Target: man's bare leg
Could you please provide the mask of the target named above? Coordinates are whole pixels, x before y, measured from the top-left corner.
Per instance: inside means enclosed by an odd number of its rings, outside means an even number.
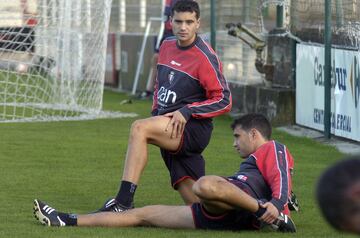
[[[128,146],[123,173],[122,179],[119,190],[115,198],[107,201],[99,211],[123,211],[133,207],[133,198],[141,175],[147,163],[148,157],[148,144],[152,144],[169,151],[175,151],[179,148],[181,141],[181,136],[171,137],[173,126],[175,129],[177,124],[172,124],[172,117],[162,116],[157,116],[135,121],[131,127]]]
[[[256,199],[252,197],[242,190],[222,177],[216,176],[205,176],[196,181],[193,187],[194,193],[199,197],[204,208],[209,212],[213,214],[223,214],[227,211],[237,209],[247,210],[257,216],[259,220],[268,224],[272,224],[274,229],[284,232],[296,232],[296,228],[295,225],[289,216],[278,212],[276,207],[269,202],[262,205],[260,205]],[[276,217],[272,217],[274,213],[278,213]],[[276,208],[276,212],[271,211]]]
[[[128,210],[121,213],[107,212],[96,213],[84,215],[78,215],[59,212],[45,203],[35,199],[34,202],[34,214],[36,219],[41,223],[48,226],[90,226],[113,227],[123,227],[146,226],[151,226],[169,228],[186,228],[193,229],[195,228],[191,208],[188,206],[174,206],[156,205]]]
[[[158,116],[135,121],[131,127],[127,152],[125,160],[125,164],[122,179],[133,183],[138,184],[141,175],[146,165],[148,156],[147,152],[147,148],[148,144],[156,145],[166,150],[172,151],[176,151],[179,146],[181,141],[181,137],[175,138],[171,138],[171,130],[165,131],[165,129],[169,122],[171,118],[163,116]]]
[[[205,176],[201,178],[194,184],[193,189],[194,193],[199,197],[204,206],[207,211],[214,214],[221,214],[229,210],[237,209],[241,208],[251,212],[255,212],[258,211],[259,207],[258,201],[234,185],[230,183],[225,179],[221,177],[217,176]]]
[[[119,213],[106,212],[84,215],[78,215],[77,226],[93,226],[116,227],[150,226],[169,228],[182,228],[195,229],[191,208],[188,206],[174,206],[154,205],[140,208],[136,208]]]

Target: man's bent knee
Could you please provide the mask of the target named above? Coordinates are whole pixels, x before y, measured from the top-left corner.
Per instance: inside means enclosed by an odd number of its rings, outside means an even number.
[[[131,140],[135,140],[142,139],[146,140],[147,143],[156,145],[166,150],[172,151],[176,151],[179,147],[182,138],[171,138],[171,130],[166,130],[170,117],[160,116],[153,117],[137,120],[132,123],[130,135]]]
[[[131,132],[129,132],[133,135],[139,134],[143,134],[145,135],[149,134],[149,132],[152,126],[154,118],[147,118],[143,119],[139,119],[134,121],[131,126]]]
[[[137,120],[132,123],[130,133],[131,136],[137,135],[143,133],[145,133],[145,125],[144,120],[140,120],[142,119],[138,120]]]
[[[211,199],[215,197],[218,193],[221,186],[221,183],[225,181],[225,180],[220,177],[216,176],[204,176],[197,180],[194,185],[193,188],[194,193],[199,197],[203,199]]]

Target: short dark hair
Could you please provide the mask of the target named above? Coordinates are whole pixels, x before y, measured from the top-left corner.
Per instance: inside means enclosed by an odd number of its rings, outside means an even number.
[[[346,193],[351,189],[354,184],[360,181],[360,155],[348,157],[334,164],[325,170],[318,181],[316,188],[316,198],[321,211],[326,220],[336,229],[341,230],[341,226],[347,222],[349,218],[349,211],[354,211],[355,206],[359,207],[359,204],[354,204]]]
[[[234,121],[231,126],[231,127],[234,131],[235,127],[240,126],[243,130],[248,131],[253,128],[257,129],[262,135],[265,139],[269,140],[271,137],[272,132],[272,128],[270,123],[268,119],[262,114],[258,113],[251,113],[240,117],[240,118],[234,120]]]
[[[178,12],[188,12],[193,13],[194,11],[196,15],[196,19],[200,19],[200,10],[199,6],[197,2],[193,0],[178,0],[173,7],[171,12],[171,16],[173,16],[175,11]]]

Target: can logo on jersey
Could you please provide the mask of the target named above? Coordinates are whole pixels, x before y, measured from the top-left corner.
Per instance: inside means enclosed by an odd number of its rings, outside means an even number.
[[[173,80],[174,80],[175,72],[174,71],[170,71],[169,75],[168,76],[169,83],[172,84]]]

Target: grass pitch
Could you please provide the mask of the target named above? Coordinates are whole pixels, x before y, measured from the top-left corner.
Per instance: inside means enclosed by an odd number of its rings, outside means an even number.
[[[1,176],[0,189],[0,237],[207,237],[319,237],[351,237],[337,232],[330,228],[321,217],[314,200],[314,184],[320,173],[330,164],[341,158],[342,154],[332,147],[322,145],[309,139],[290,136],[283,132],[274,131],[273,138],[287,145],[295,159],[294,189],[301,203],[301,211],[292,215],[299,231],[295,234],[283,234],[271,232],[231,232],[187,230],[175,230],[155,228],[51,228],[42,226],[33,218],[32,209],[33,199],[38,198],[49,203],[53,207],[66,212],[85,213],[99,208],[107,198],[114,196],[117,192],[122,172],[123,161],[126,151],[129,129],[134,118],[124,118],[122,119],[107,119],[88,121],[66,122],[0,124],[0,172]],[[177,192],[171,189],[168,173],[157,148],[149,145],[149,162],[141,179],[134,202],[137,207],[153,204],[183,204]],[[207,174],[230,175],[237,171],[241,160],[232,147],[232,132],[229,126],[232,120],[225,115],[214,120],[215,125],[212,139],[204,154],[207,162]],[[146,101],[133,100],[131,104],[119,104],[128,96],[111,92],[104,92],[104,109],[128,112],[136,112],[140,118],[149,116],[151,103]]]

